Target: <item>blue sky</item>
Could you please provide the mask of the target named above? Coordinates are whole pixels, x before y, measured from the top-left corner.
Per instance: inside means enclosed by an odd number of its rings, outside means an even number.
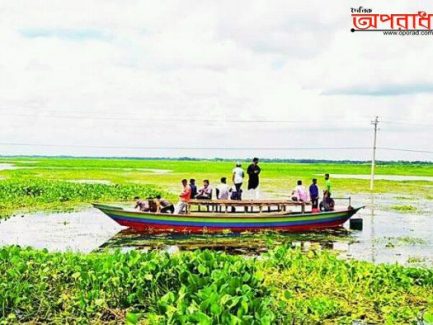
[[[370,159],[370,149],[307,149],[312,148],[368,148],[372,141],[372,127],[370,122],[377,114],[380,118],[379,146],[433,151],[431,132],[433,125],[433,71],[430,67],[433,50],[432,36],[385,36],[378,33],[351,33],[350,5],[336,0],[326,2],[312,0],[308,4],[298,1],[148,1],[89,1],[59,2],[25,0],[19,3],[6,1],[0,5],[0,40],[2,47],[0,60],[0,153],[5,154],[37,154],[151,156],[250,157],[341,159]],[[378,12],[433,12],[433,4],[379,0],[362,3]],[[381,150],[378,159],[408,159],[433,160],[433,154]],[[230,148],[251,148],[244,150],[230,150]]]

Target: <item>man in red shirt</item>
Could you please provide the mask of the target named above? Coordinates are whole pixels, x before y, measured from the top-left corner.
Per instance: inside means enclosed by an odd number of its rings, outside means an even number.
[[[183,190],[181,194],[179,195],[180,199],[180,200],[176,206],[174,214],[178,214],[182,212],[185,210],[191,197],[191,188],[188,184],[188,180],[184,179],[182,181]]]

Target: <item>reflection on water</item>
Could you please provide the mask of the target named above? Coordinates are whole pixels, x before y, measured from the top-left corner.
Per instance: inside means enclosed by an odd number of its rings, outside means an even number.
[[[289,243],[294,247],[300,247],[303,249],[308,249],[313,246],[332,249],[335,242],[350,240],[349,232],[344,228],[340,228],[335,230],[329,230],[318,232],[311,232],[298,234],[267,232],[234,234],[236,233],[224,234],[208,234],[198,235],[168,234],[156,235],[139,233],[126,229],[120,232],[99,248],[102,249],[136,249],[148,251],[151,250],[168,250],[175,245],[180,251],[202,249],[209,249],[222,251],[233,254],[250,255],[258,255],[276,246]]]
[[[73,213],[46,214],[40,213],[14,217],[0,222],[0,245],[13,245],[30,246],[38,248],[46,248],[51,251],[76,251],[85,252],[118,249],[124,250],[137,249],[144,251],[155,250],[164,250],[170,252],[199,249],[210,249],[223,251],[233,254],[258,255],[278,245],[285,244],[304,249],[331,249],[337,251],[344,258],[365,260],[377,263],[396,263],[415,265],[433,265],[433,253],[432,218],[429,212],[417,213],[396,213],[388,207],[399,202],[390,195],[378,196],[375,200],[368,196],[359,196],[353,201],[367,205],[366,209],[360,211],[355,217],[363,219],[363,231],[349,230],[348,223],[342,229],[296,234],[267,233],[251,234],[191,235],[149,235],[136,233],[120,226],[96,209],[89,209]],[[423,201],[423,211],[433,211],[433,201]]]

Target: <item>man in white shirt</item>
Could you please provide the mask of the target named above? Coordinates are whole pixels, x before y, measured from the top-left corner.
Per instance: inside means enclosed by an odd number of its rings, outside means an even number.
[[[202,199],[211,200],[212,198],[212,189],[210,185],[209,180],[204,180],[203,183],[203,187],[199,189],[197,194],[195,198],[198,199]]]
[[[243,181],[245,173],[241,166],[241,162],[237,162],[235,167],[232,172],[232,179],[235,186],[236,190],[237,193],[241,193],[241,188]]]
[[[229,187],[226,183],[226,177],[222,177],[221,179],[221,183],[216,187],[216,191],[217,199],[220,200],[228,200],[229,198]]]

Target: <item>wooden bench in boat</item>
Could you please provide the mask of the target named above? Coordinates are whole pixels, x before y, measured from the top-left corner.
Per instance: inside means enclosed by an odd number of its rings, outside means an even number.
[[[224,212],[226,213],[229,212],[229,208],[236,207],[244,207],[243,211],[248,212],[253,212],[254,208],[258,208],[258,212],[264,212],[264,208],[267,208],[267,212],[271,212],[271,208],[274,207],[277,209],[272,211],[288,211],[288,207],[293,206],[301,206],[301,212],[304,213],[306,205],[310,205],[310,202],[301,202],[289,200],[271,200],[273,199],[265,200],[211,200],[193,199],[188,202],[187,212],[191,211],[191,207],[196,206],[200,212],[202,207],[206,207],[207,211]]]

